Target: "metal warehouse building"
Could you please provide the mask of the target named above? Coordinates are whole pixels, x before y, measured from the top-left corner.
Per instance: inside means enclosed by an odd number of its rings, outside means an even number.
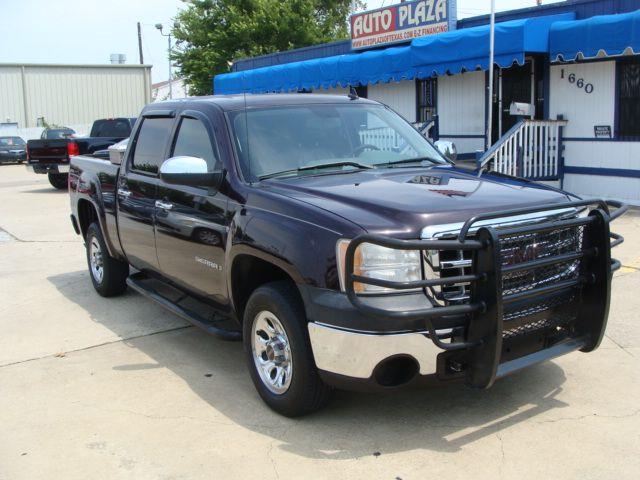
[[[47,123],[66,126],[89,125],[96,119],[110,117],[136,117],[144,105],[151,101],[151,80],[150,73],[151,65],[126,65],[120,64],[98,65],[22,64],[0,64],[0,124],[4,127],[23,129],[42,126],[40,119],[44,118]]]
[[[580,195],[622,199],[640,205],[640,6],[638,0],[573,0],[496,14],[493,97],[489,103],[489,17],[485,16],[457,20],[455,0],[417,0],[351,16],[352,39],[236,61],[231,73],[215,76],[214,93],[252,93],[289,91],[343,93],[354,87],[360,95],[389,105],[433,139],[453,140],[461,159],[476,160],[494,170],[557,185]],[[382,138],[392,149],[394,139],[384,139],[385,132],[363,132],[369,138]],[[492,139],[486,140],[490,111],[492,118]]]

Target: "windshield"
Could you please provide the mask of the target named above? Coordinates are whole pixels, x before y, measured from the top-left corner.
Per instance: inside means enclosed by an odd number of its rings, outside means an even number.
[[[281,173],[288,175],[300,175],[313,173],[313,166],[326,165],[325,171],[336,170],[352,170],[360,165],[373,167],[405,162],[426,160],[440,164],[447,163],[426,139],[398,115],[383,106],[362,103],[349,105],[309,105],[274,107],[236,111],[230,114],[233,135],[244,177],[251,182]]]
[[[25,141],[20,137],[0,137],[0,146],[23,146],[25,145]]]

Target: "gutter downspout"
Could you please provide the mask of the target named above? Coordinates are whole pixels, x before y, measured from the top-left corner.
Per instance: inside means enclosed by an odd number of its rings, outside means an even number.
[[[21,67],[21,78],[22,92],[23,106],[24,124],[24,128],[30,128],[28,117],[28,102],[27,97],[25,67],[23,64]]]

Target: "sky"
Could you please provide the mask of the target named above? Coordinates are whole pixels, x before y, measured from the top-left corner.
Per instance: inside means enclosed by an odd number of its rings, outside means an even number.
[[[4,47],[0,50],[0,63],[109,63],[111,53],[125,53],[128,63],[139,63],[136,22],[141,22],[142,30],[144,62],[153,65],[152,74],[153,83],[168,79],[167,39],[153,26],[157,23],[164,23],[166,33],[179,9],[186,8],[183,0],[0,0],[0,30],[2,34]],[[489,13],[490,0],[458,0],[458,19]],[[536,0],[496,0],[496,11],[533,6]],[[367,0],[367,7],[372,8],[399,3],[395,0]],[[545,0],[544,4],[555,2],[550,0]]]

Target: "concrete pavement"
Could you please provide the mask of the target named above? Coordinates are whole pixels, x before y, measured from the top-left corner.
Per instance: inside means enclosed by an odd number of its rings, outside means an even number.
[[[70,227],[68,196],[51,188],[45,177],[27,173],[22,166],[0,166],[0,233],[0,480],[70,478],[74,479],[345,478],[415,479],[436,478],[638,478],[640,467],[640,377],[637,366],[640,348],[637,314],[640,309],[640,214],[634,211],[615,226],[628,240],[615,254],[626,266],[616,275],[608,334],[601,348],[592,354],[575,353],[499,381],[491,390],[479,392],[460,387],[410,391],[389,395],[365,395],[337,391],[329,408],[313,416],[292,420],[275,415],[258,399],[244,365],[240,345],[210,338],[133,292],[114,299],[103,299],[93,291],[86,269],[83,244]]]

